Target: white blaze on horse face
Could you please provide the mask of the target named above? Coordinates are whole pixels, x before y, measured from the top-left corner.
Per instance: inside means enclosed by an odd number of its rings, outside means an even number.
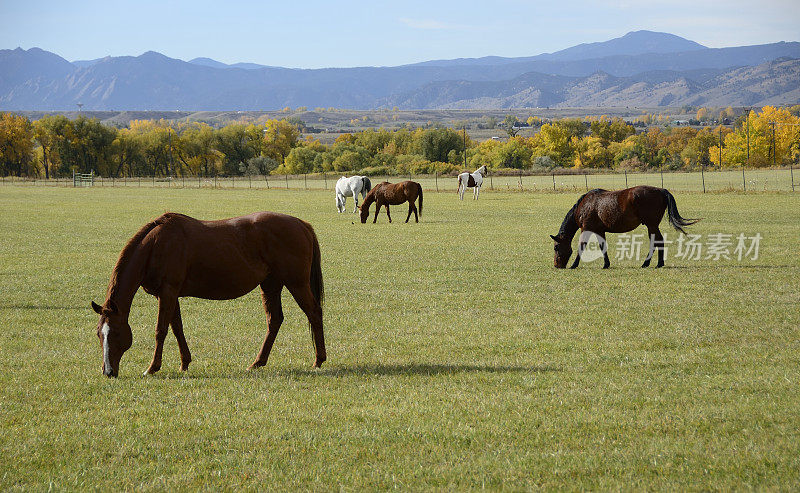
[[[103,336],[103,354],[104,368],[107,372],[111,369],[111,365],[110,360],[108,342],[108,335],[110,331],[110,327],[108,323],[104,323],[101,329],[101,333]]]

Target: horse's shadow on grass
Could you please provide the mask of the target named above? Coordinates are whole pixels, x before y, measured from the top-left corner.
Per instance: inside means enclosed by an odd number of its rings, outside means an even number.
[[[537,366],[507,365],[453,364],[408,363],[406,364],[365,364],[339,367],[335,366],[319,369],[314,369],[310,367],[296,368],[272,368],[268,366],[250,371],[242,369],[241,371],[233,370],[226,372],[216,372],[205,369],[191,369],[187,372],[165,370],[153,376],[146,377],[164,380],[183,379],[239,379],[243,378],[267,379],[276,377],[291,378],[322,377],[320,378],[381,377],[406,376],[444,376],[471,373],[501,374],[520,373],[527,373],[531,374],[563,371],[561,367],[543,365]]]
[[[348,366],[323,368],[317,370],[296,368],[275,370],[273,374],[284,376],[307,376],[317,374],[321,376],[336,377],[375,377],[398,376],[429,376],[452,375],[467,373],[491,373],[496,374],[519,373],[543,373],[563,370],[553,366],[488,365],[474,364],[442,364],[420,363],[407,363],[405,364],[367,364]]]

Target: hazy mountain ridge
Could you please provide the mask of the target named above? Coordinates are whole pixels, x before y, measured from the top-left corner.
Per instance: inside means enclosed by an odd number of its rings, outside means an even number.
[[[490,82],[448,81],[431,83],[417,90],[388,98],[381,103],[385,107],[397,106],[402,109],[422,109],[546,107],[560,108],[602,106],[606,107],[633,106],[651,107],[656,106],[706,105],[713,106],[761,106],[769,104],[797,104],[800,99],[800,59],[785,59],[769,62],[753,67],[745,67],[719,71],[710,70],[681,72],[660,71],[640,74],[632,77],[616,77],[601,71],[587,77],[549,76],[532,72],[508,81]]]
[[[717,102],[721,105],[786,100],[797,104],[800,81],[793,63],[772,65],[771,72],[753,68],[783,57],[800,59],[800,42],[712,49],[673,35],[638,31],[610,41],[580,45],[555,53],[514,59],[497,57],[428,62],[394,67],[374,67],[295,69],[244,64],[223,64],[210,59],[176,60],[152,51],[138,56],[107,57],[71,63],[59,56],[37,48],[0,51],[0,110],[72,110],[81,102],[86,110],[260,110],[302,106],[362,109],[397,106],[405,108],[447,108],[555,106],[559,105],[596,106],[612,101],[621,106],[675,104],[690,100]],[[661,50],[682,49],[678,52],[653,52],[654,46]],[[596,56],[589,59],[573,59],[582,56]]]

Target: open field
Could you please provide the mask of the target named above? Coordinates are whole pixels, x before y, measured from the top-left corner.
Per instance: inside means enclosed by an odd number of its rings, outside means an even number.
[[[394,207],[395,223],[359,224],[352,214],[336,214],[331,191],[107,187],[86,189],[5,185],[0,192],[0,490],[167,489],[371,490],[488,489],[767,489],[800,489],[800,268],[800,195],[789,193],[675,193],[682,216],[705,218],[690,230],[706,238],[715,233],[762,235],[758,258],[703,260],[678,258],[669,250],[666,269],[639,269],[640,261],[615,259],[607,272],[595,261],[573,271],[553,269],[551,239],[580,190],[557,193],[514,193],[484,190],[481,201],[458,201],[453,193],[426,193],[421,224],[401,224],[404,208]],[[104,379],[90,300],[102,302],[109,274],[124,243],[144,222],[169,209],[206,219],[236,216],[256,210],[277,210],[312,222],[321,242],[326,289],[325,324],[329,360],[313,372],[311,339],[300,309],[284,294],[285,321],[266,368],[248,373],[266,330],[258,292],[227,302],[185,299],[182,314],[194,360],[187,373],[179,373],[175,338],[168,336],[162,372],[150,378],[140,376],[152,356],[156,301],[140,291],[130,316],[135,342],[122,361],[119,380]]]

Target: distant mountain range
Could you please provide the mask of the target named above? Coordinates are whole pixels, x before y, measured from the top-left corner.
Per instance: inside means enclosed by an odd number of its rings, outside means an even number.
[[[734,106],[800,103],[800,42],[783,42],[763,45],[713,49],[671,34],[639,31],[604,42],[577,45],[554,53],[518,58],[491,57],[428,61],[404,66],[312,69],[294,69],[246,63],[226,64],[204,57],[185,62],[150,51],[139,56],[108,57],[71,62],[39,48],[0,50],[0,110],[72,110],[81,102],[85,110],[265,110],[297,106],[366,109],[397,106],[402,109],[623,106],[678,106],[683,105]]]

